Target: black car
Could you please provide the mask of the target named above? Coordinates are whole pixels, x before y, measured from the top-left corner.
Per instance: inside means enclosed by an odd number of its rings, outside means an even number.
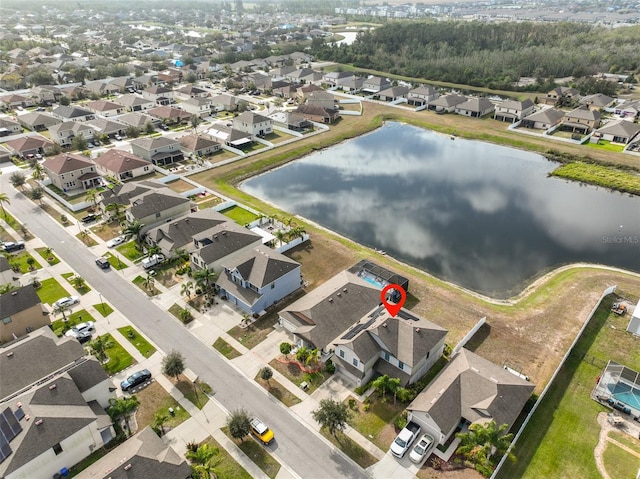
[[[21,250],[25,248],[25,245],[23,241],[18,241],[20,242],[6,242],[2,244],[1,248],[6,252],[11,252]]]
[[[102,269],[108,269],[110,268],[110,264],[107,258],[103,257],[96,259],[95,261],[98,267],[99,267]]]
[[[96,220],[97,216],[96,214],[90,214],[83,217],[82,220],[83,223],[87,223],[92,222]]]
[[[151,374],[149,370],[146,369],[139,371],[130,376],[125,380],[121,382],[121,387],[122,391],[128,391],[137,386],[144,383],[150,379],[151,379]]]

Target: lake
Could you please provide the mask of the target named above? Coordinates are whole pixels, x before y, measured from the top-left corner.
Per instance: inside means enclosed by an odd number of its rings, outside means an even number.
[[[507,297],[520,291],[535,277],[559,265],[577,262],[592,262],[640,271],[640,198],[546,176],[558,165],[537,154],[481,142],[450,137],[404,124],[391,122],[371,133],[308,156],[244,182],[240,189],[294,214],[307,218],[360,243],[386,252],[393,257],[461,286],[496,297]]]

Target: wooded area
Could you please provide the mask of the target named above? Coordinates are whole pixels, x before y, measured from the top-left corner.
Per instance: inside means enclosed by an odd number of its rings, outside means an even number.
[[[399,21],[388,23],[374,30],[360,33],[352,45],[337,45],[313,41],[313,52],[317,58],[412,77],[500,89],[519,90],[513,84],[521,77],[535,77],[541,85],[551,79],[572,76],[578,78],[598,73],[635,72],[640,65],[640,53],[637,47],[640,42],[640,27],[625,27],[614,29],[575,23],[509,23],[493,24],[477,22],[418,22]]]

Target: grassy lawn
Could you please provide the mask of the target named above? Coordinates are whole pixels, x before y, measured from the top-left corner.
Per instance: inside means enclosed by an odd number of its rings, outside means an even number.
[[[637,195],[640,195],[640,175],[633,172],[606,166],[578,161],[574,161],[563,165],[554,170],[551,175],[575,181],[598,185]]]
[[[640,468],[640,458],[636,457],[614,444],[608,443],[604,452],[603,457],[604,465],[607,472],[611,478],[626,478],[633,479]]]
[[[622,152],[624,149],[624,145],[613,143],[609,141],[600,139],[597,143],[593,143],[589,142],[585,145],[592,148],[600,149],[605,151]]]
[[[33,235],[27,230],[25,226],[17,220],[9,213],[5,209],[3,216],[3,220],[15,231],[22,234],[22,239],[27,240],[33,239]]]
[[[264,139],[274,144],[277,144],[290,139],[294,138],[293,136],[283,132],[276,130],[274,130],[274,132],[266,136]]]
[[[174,428],[190,418],[190,414],[180,406],[178,402],[171,396],[167,392],[160,384],[155,381],[135,394],[140,403],[136,416],[139,431],[152,424],[156,413],[163,413],[169,416],[169,420],[164,424],[165,434],[170,428]],[[170,416],[168,412],[169,407],[174,408],[175,416]]]
[[[144,253],[138,250],[136,246],[134,240],[120,245],[115,249],[130,261],[134,261],[144,256]]]
[[[63,288],[58,281],[54,278],[49,278],[41,281],[41,287],[36,291],[42,303],[44,303],[52,305],[56,300],[60,299],[69,295],[66,289]]]
[[[254,221],[258,219],[258,216],[251,212],[236,205],[221,211],[222,214],[228,217],[239,224],[243,226]]]
[[[112,307],[106,303],[102,302],[94,305],[92,306],[104,317],[106,317],[110,315],[114,311]]]
[[[236,153],[224,149],[220,149],[215,153],[207,158],[207,160],[214,164],[238,156]]]
[[[593,451],[598,439],[600,428],[597,422],[597,413],[608,410],[591,399],[590,394],[597,378],[602,372],[602,366],[610,359],[637,370],[640,366],[640,354],[633,337],[625,332],[628,319],[609,312],[614,296],[605,299],[587,327],[533,416],[515,447],[516,463],[506,463],[497,477],[507,479],[517,477],[526,479],[575,477],[596,479],[600,477],[596,467]]]
[[[11,265],[15,265],[19,267],[21,273],[25,274],[32,271],[42,268],[40,264],[29,252],[23,251],[22,253],[15,255],[10,255],[8,259]],[[31,267],[28,262],[32,259],[34,264]]]
[[[61,261],[52,253],[54,252],[47,253],[48,249],[49,248],[42,247],[38,248],[35,248],[36,252],[50,265],[52,266],[59,263]]]
[[[174,303],[168,310],[172,315],[185,324],[189,323],[189,322],[193,321],[193,312],[191,308],[187,307],[191,313],[191,319],[185,322],[182,318],[181,315],[181,310],[182,312],[185,308],[177,303]]]
[[[617,431],[610,431],[608,435],[611,438],[619,442],[640,454],[640,440],[626,433],[621,432]]]
[[[108,375],[112,375],[130,366],[135,363],[133,358],[109,333],[101,336],[105,343],[111,343],[111,347],[105,348],[106,354],[109,360],[103,367]]]
[[[324,371],[313,374],[304,372],[295,364],[285,364],[273,359],[269,364],[273,369],[279,372],[293,383],[299,386],[303,382],[307,382],[309,386],[306,392],[310,395],[332,375]]]
[[[350,425],[384,451],[388,449],[396,434],[393,423],[396,417],[400,415],[407,405],[399,402],[394,405],[393,400],[388,398],[386,402],[382,402],[375,392],[370,397],[371,399],[369,411],[364,411],[363,404],[356,400],[356,411],[350,408],[352,415]],[[348,403],[348,399],[344,402]]]
[[[69,284],[73,286],[76,291],[81,295],[85,295],[87,293],[91,291],[91,288],[84,283],[83,284],[80,288],[76,287],[73,281],[75,277],[75,273],[64,273],[60,275],[67,280]]]
[[[95,321],[91,314],[84,309],[66,315],[68,320],[65,324],[64,319],[59,319],[52,322],[52,328],[54,332],[57,336],[62,336],[67,330],[81,322],[90,321]]]
[[[154,296],[160,294],[160,292],[152,283],[150,287],[145,284],[146,279],[142,276],[138,276],[131,282],[137,286],[144,292],[149,296]]]
[[[182,193],[194,189],[193,185],[182,179],[178,179],[165,184],[170,189],[178,193]]]
[[[198,380],[195,388],[193,382],[192,382],[183,377],[176,381],[175,377],[167,377],[184,396],[188,400],[201,410],[210,398],[204,391],[211,388],[207,383],[202,383]]]
[[[281,465],[278,461],[271,456],[264,447],[250,437],[245,439],[239,443],[234,439],[231,436],[227,427],[226,426],[221,429],[228,437],[232,439],[241,450],[270,478],[274,479],[280,469]]]
[[[118,328],[118,331],[140,352],[146,359],[156,352],[156,349],[137,331],[131,326],[124,327]]]
[[[90,228],[90,230],[104,241],[107,241],[121,235],[122,227],[118,222],[114,221],[109,223],[104,223],[104,222]]]
[[[278,400],[288,407],[295,405],[302,401],[276,380],[272,378],[268,382],[260,378],[260,373],[259,371],[254,379],[259,384]]]
[[[128,265],[124,263],[120,260],[120,258],[109,252],[108,252],[104,254],[104,256],[109,262],[112,268],[117,269],[115,270],[120,270],[124,269],[128,267]]]
[[[241,356],[241,353],[239,352],[223,339],[219,337],[214,343],[213,347],[229,360],[233,359],[237,357]]]
[[[364,469],[378,462],[376,458],[363,448],[359,444],[343,433],[337,432],[336,436],[329,434],[326,428],[322,428],[321,431],[322,435]]]
[[[246,146],[242,145],[239,149],[245,153],[246,154],[266,148],[266,146],[261,143],[257,142],[252,142]]]
[[[83,234],[85,233],[83,232],[82,232],[75,235],[82,243],[88,247],[92,247],[97,245],[98,244],[91,236]]]
[[[248,327],[246,328],[242,328],[236,326],[228,331],[228,334],[233,337],[250,350],[251,349],[264,340],[268,334],[272,332],[278,318],[277,313],[268,313]]]
[[[216,468],[216,475],[221,479],[251,479],[252,476],[213,438],[209,436],[200,444],[207,444],[218,450],[214,460],[218,461]]]

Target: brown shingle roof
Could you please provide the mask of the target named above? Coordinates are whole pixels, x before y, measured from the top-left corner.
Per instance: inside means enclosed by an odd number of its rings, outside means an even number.
[[[57,174],[61,174],[79,170],[84,168],[88,168],[95,165],[89,160],[80,155],[71,153],[63,153],[50,158],[49,158],[43,163],[43,167]]]

